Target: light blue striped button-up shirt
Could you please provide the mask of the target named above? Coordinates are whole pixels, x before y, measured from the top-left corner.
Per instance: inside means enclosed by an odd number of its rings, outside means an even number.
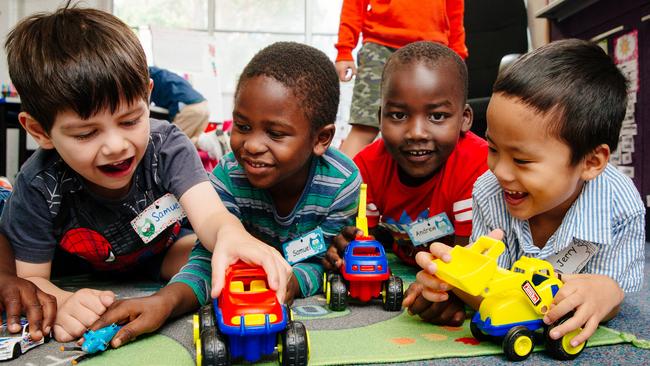
[[[507,250],[498,258],[499,265],[509,269],[515,261],[522,256],[526,256],[546,259],[571,245],[574,239],[587,241],[597,245],[598,249],[581,272],[606,275],[616,280],[625,292],[640,291],[643,281],[645,237],[645,209],[639,193],[630,179],[610,164],[599,176],[585,184],[582,192],[567,212],[561,225],[541,249],[534,245],[528,221],[523,221],[513,217],[508,212],[501,187],[493,173],[489,170],[476,181],[473,191],[473,230],[471,238],[472,242],[496,228],[502,228],[505,233],[504,241]]]

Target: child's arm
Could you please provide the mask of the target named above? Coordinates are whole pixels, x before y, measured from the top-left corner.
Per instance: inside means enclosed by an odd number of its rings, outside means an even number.
[[[255,238],[247,232],[239,220],[227,210],[215,190],[209,182],[202,182],[187,190],[180,198],[180,202],[187,214],[189,220],[199,239],[204,246],[213,253],[212,262],[212,296],[217,297],[223,287],[226,268],[240,259],[246,262],[263,266],[268,278],[269,286],[278,293],[279,300],[284,301],[284,291],[292,273],[291,267],[278,251]]]
[[[54,334],[57,341],[64,342],[68,342],[80,337],[89,326],[99,318],[99,317],[114,300],[115,295],[110,291],[102,291],[90,289],[82,289],[72,293],[61,289],[49,281],[51,262],[37,264],[24,262],[16,260],[16,265],[17,275],[30,281],[43,291],[55,297],[57,302],[58,308],[54,328]]]
[[[41,339],[43,335],[49,333],[55,320],[57,310],[56,307],[56,299],[52,296],[42,291],[31,282],[18,277],[17,278],[13,251],[5,236],[0,234],[0,311],[6,311],[6,319],[0,319],[7,321],[9,331],[15,333],[21,331],[20,321],[21,313],[24,312],[30,325],[30,334],[33,339],[37,341]]]

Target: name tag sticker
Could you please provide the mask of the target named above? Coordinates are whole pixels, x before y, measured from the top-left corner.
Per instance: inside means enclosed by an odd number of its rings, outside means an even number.
[[[172,193],[168,193],[159,198],[151,205],[144,210],[135,218],[130,222],[133,228],[143,241],[144,243],[148,243],[164,230],[170,226],[184,218],[186,215],[176,197]]]
[[[598,248],[596,244],[582,240],[574,239],[571,245],[559,252],[545,259],[554,267],[556,272],[567,274],[572,274],[579,273],[598,250]]]
[[[421,219],[409,225],[406,230],[414,246],[426,245],[437,239],[453,234],[454,230],[453,226],[447,215],[443,212],[427,219]]]
[[[325,252],[327,248],[321,228],[319,227],[293,240],[286,242],[282,246],[284,256],[290,264],[294,264],[321,253]]]

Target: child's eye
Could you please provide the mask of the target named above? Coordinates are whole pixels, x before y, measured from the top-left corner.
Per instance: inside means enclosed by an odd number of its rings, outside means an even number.
[[[87,133],[77,135],[73,136],[75,139],[80,140],[86,140],[90,138],[96,134],[96,130],[94,130]]]
[[[276,131],[271,130],[267,132],[270,137],[274,139],[278,139],[284,137],[285,135],[284,133],[277,131]]]
[[[389,112],[388,115],[391,119],[400,121],[405,120],[407,116],[406,113],[400,112]]]
[[[520,159],[513,158],[513,161],[517,164],[524,165],[530,163],[531,161]]]
[[[125,121],[120,123],[124,126],[128,126],[127,127],[136,125],[138,122],[138,120],[133,120],[135,121]]]
[[[489,146],[488,147],[488,151],[491,153],[495,153],[497,152],[496,148]]]
[[[442,122],[447,116],[447,114],[439,112],[434,112],[429,115],[429,120],[433,122]]]
[[[238,123],[234,123],[235,128],[240,132],[245,132],[250,131],[250,126],[243,124]]]

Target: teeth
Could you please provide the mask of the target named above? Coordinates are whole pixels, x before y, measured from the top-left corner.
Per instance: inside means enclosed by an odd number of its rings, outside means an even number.
[[[410,155],[417,156],[421,156],[426,155],[431,153],[431,151],[429,150],[422,150],[418,151],[408,151],[407,153]]]
[[[519,194],[523,194],[526,192],[515,191],[505,190],[504,188],[504,191],[508,194],[512,195]]]
[[[116,166],[123,164],[125,161],[126,163],[126,159],[118,162],[117,162],[109,164],[109,165]]]
[[[259,168],[266,167],[269,165],[262,163],[255,163],[251,162],[250,165],[255,168]]]

